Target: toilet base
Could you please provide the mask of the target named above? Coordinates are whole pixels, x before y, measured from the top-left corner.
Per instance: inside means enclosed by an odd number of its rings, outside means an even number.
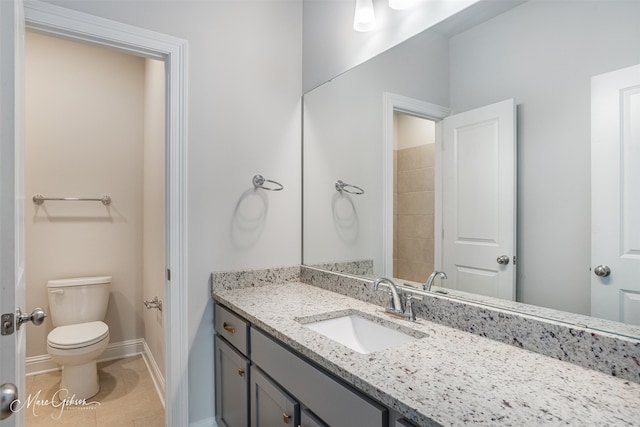
[[[99,390],[99,384],[96,361],[94,360],[81,365],[69,365],[63,366],[61,381],[61,389],[67,390],[68,394],[61,393],[60,398],[77,400],[88,399],[97,394]]]

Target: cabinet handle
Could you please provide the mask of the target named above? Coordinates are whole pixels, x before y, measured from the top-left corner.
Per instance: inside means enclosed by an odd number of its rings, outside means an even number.
[[[289,424],[290,419],[291,419],[290,415],[286,414],[288,413],[283,413],[283,421],[285,424]]]
[[[244,370],[239,368],[238,371],[238,375],[242,377],[245,375],[245,371]]]
[[[227,331],[232,334],[235,333],[235,328],[229,325],[228,323],[224,322],[223,323],[223,328]]]

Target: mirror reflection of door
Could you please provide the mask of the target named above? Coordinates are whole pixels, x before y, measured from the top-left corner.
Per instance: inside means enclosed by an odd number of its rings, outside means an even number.
[[[423,283],[433,270],[443,270],[449,275],[449,279],[436,285],[478,294],[515,300],[515,226],[516,222],[515,173],[515,108],[513,99],[444,118],[442,122],[443,136],[436,131],[435,121],[394,110],[394,172],[393,277]],[[442,224],[435,220],[437,209],[442,209]],[[436,174],[442,174],[442,186],[436,186]]]
[[[443,120],[442,187],[442,269],[448,276],[447,287],[467,292],[510,300],[516,300],[516,174],[516,120],[514,99],[504,101],[450,116]]]
[[[591,315],[598,317],[631,324],[640,325],[640,171],[640,122],[640,64],[592,77],[592,133],[591,137],[592,163],[592,237],[591,254],[592,262]]]

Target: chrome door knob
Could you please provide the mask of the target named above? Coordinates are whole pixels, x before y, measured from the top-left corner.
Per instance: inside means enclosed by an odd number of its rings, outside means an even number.
[[[30,321],[36,326],[41,325],[44,321],[47,316],[43,309],[38,307],[33,310],[31,314],[23,313],[20,308],[16,308],[16,329],[19,330],[21,325],[26,322]]]
[[[497,263],[501,265],[505,265],[509,264],[509,256],[505,255],[502,255],[497,258]]]
[[[13,402],[18,399],[18,392],[17,388],[14,384],[10,383],[5,383],[0,386],[0,420],[4,420],[13,414],[12,406]]]
[[[607,277],[609,276],[611,272],[610,268],[606,265],[597,265],[594,270],[594,274],[599,277]]]

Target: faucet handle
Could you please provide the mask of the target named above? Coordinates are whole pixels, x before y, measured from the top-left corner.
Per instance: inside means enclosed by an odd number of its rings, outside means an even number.
[[[414,300],[418,301],[422,301],[422,297],[417,297],[412,294],[410,294],[406,296],[406,298],[404,316],[405,316],[405,320],[410,321],[415,321],[416,319],[415,313],[414,313],[412,305],[412,301]]]

